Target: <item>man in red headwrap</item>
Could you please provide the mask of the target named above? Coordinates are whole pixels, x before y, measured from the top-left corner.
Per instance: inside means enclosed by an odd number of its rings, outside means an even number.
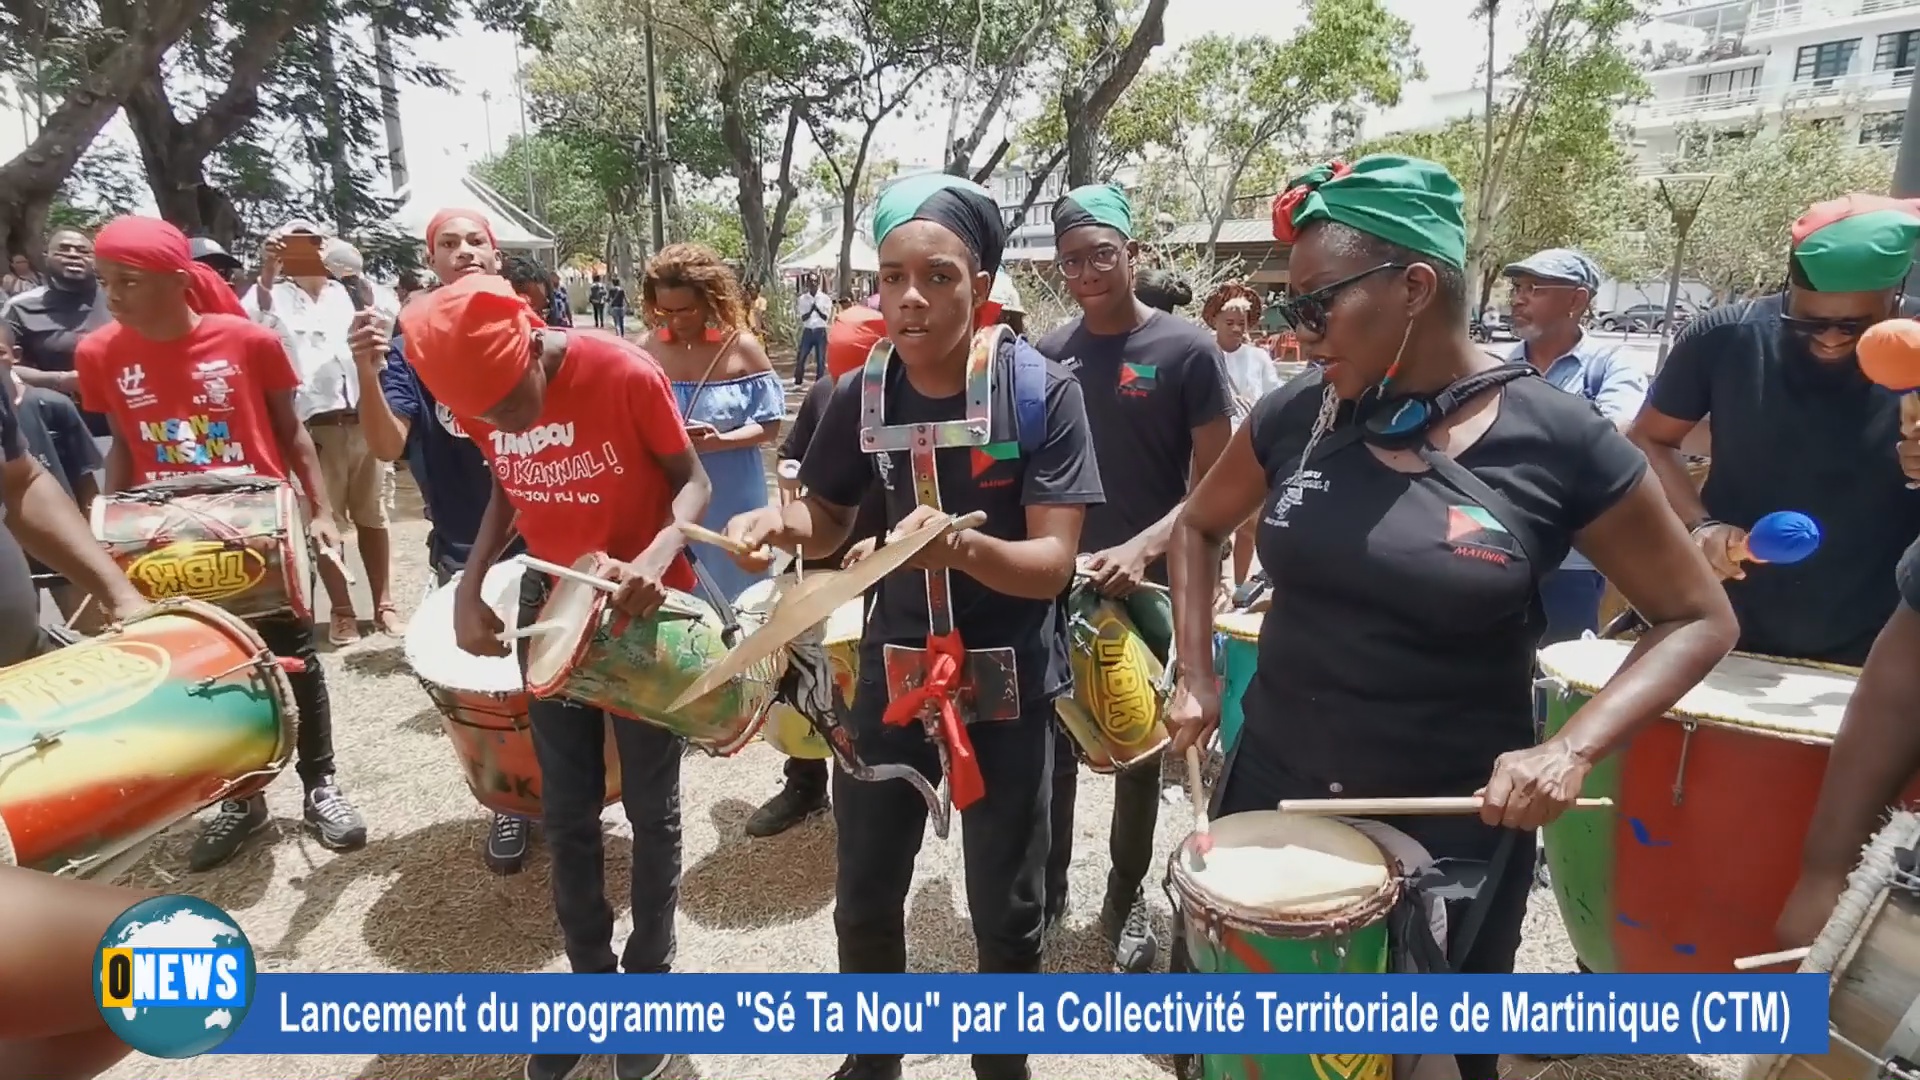
[[[476,655],[507,656],[500,617],[487,605],[481,586],[515,524],[534,557],[567,566],[589,558],[602,576],[620,583],[611,603],[632,618],[651,618],[671,588],[690,591],[696,586],[678,524],[702,519],[711,486],[689,442],[665,373],[638,347],[598,330],[537,327],[528,305],[497,275],[474,272],[410,304],[400,319],[408,357],[421,384],[448,408],[492,465],[492,493],[457,589],[455,631],[461,648]],[[541,774],[542,826],[551,857],[553,897],[572,969],[581,973],[658,973],[670,970],[681,863],[679,784],[683,739],[662,728],[632,721],[612,722],[626,810],[633,830],[631,898],[634,929],[620,957],[612,950],[613,915],[604,892],[603,812],[607,713],[557,698],[535,698],[529,715]],[[560,1080],[579,1064],[580,1054],[535,1055],[526,1066],[529,1080]],[[532,624],[552,584],[546,575],[529,571],[523,580],[521,625]],[[618,1080],[658,1076],[666,1056],[615,1055]]]
[[[300,382],[276,333],[226,309],[233,294],[210,268],[192,262],[187,238],[165,221],[130,216],[111,221],[95,238],[96,268],[116,322],[89,335],[75,352],[83,405],[108,416],[114,438],[107,459],[105,491],[113,493],[169,476],[209,473],[244,474],[286,481],[289,464],[307,500],[309,537],[321,549],[337,550],[339,540],[313,444],[294,410],[293,395]],[[309,622],[278,616],[252,624],[270,649],[301,661],[302,669],[289,675],[299,711],[297,770],[305,786],[304,817],[323,845],[336,850],[358,849],[366,840],[365,823],[334,781],[330,705]],[[223,802],[188,855],[191,869],[204,870],[221,864],[269,820],[263,794],[248,800]]]

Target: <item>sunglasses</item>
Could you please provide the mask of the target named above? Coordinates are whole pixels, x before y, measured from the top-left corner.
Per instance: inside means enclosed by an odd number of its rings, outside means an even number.
[[[1303,330],[1316,336],[1325,335],[1331,305],[1343,291],[1367,278],[1384,271],[1407,269],[1406,264],[1384,263],[1307,293],[1299,294],[1281,300],[1277,305],[1288,324],[1297,330]]]
[[[1833,319],[1792,317],[1783,314],[1779,317],[1782,325],[1789,333],[1802,338],[1810,338],[1831,332],[1837,332],[1848,339],[1862,336],[1872,326],[1881,320],[1874,317]]]

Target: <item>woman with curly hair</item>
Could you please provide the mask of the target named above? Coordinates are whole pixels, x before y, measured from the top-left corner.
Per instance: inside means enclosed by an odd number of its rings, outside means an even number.
[[[642,289],[651,328],[641,346],[659,361],[671,382],[690,439],[710,479],[713,491],[703,524],[719,531],[735,516],[767,505],[767,483],[761,447],[776,440],[786,411],[784,391],[760,339],[749,329],[749,314],[739,281],[718,253],[700,244],[677,244],[666,247],[647,264]],[[761,576],[744,570],[722,551],[699,543],[689,545],[697,561],[730,602]]]
[[[1251,412],[1253,405],[1269,392],[1279,387],[1282,381],[1272,356],[1248,337],[1253,327],[1259,326],[1263,305],[1256,291],[1237,281],[1223,284],[1208,297],[1202,308],[1202,320],[1212,329],[1223,356],[1235,406],[1235,428]],[[1236,584],[1244,582],[1250,574],[1255,542],[1255,519],[1250,519],[1235,533],[1232,551]]]

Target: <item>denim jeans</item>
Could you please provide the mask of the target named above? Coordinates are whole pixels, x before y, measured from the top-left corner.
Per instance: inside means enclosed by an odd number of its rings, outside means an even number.
[[[823,327],[802,329],[799,340],[795,366],[795,380],[796,386],[805,380],[809,353],[815,357],[815,378],[826,378],[826,359],[828,330]]]
[[[1598,632],[1599,608],[1606,584],[1604,577],[1595,569],[1563,569],[1548,572],[1541,580],[1540,595],[1548,626],[1541,640],[1541,646],[1579,639],[1586,630]]]
[[[559,698],[535,698],[529,707],[534,746],[541,773],[542,825],[551,860],[551,890],[570,965],[575,973],[655,974],[671,970],[676,947],[674,923],[682,869],[680,771],[684,740],[664,729]],[[607,724],[611,723],[621,770],[622,802],[633,831],[630,892],[634,929],[617,961],[612,946],[614,916],[606,895],[601,815],[605,798],[605,748]],[[545,576],[529,572],[522,581],[521,625],[532,623],[549,587]]]

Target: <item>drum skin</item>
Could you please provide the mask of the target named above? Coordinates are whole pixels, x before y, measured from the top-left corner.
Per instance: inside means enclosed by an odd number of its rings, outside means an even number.
[[[423,686],[441,713],[442,726],[460,764],[469,789],[480,804],[490,811],[535,820],[541,818],[541,777],[528,716],[529,695],[502,696],[441,686],[423,678]],[[619,802],[622,791],[618,752],[609,723],[605,747],[605,807]]]
[[[187,598],[210,603],[246,620],[285,614],[303,620],[311,618],[311,569],[292,486],[265,478],[182,477],[98,498],[92,513],[93,531],[141,594],[152,601]]]
[[[249,628],[231,615],[194,600],[174,600],[157,605],[121,628],[0,671],[0,811],[20,866],[84,877],[152,836],[221,799],[249,797],[265,788],[284,767],[291,754],[296,709],[284,674]]]
[[[1243,697],[1253,678],[1257,666],[1259,631],[1264,615],[1257,612],[1225,612],[1215,618],[1215,646],[1219,657],[1218,670],[1222,677],[1221,714],[1219,737],[1223,753],[1231,753],[1244,725]]]
[[[1193,971],[1206,974],[1268,975],[1388,974],[1390,967],[1388,916],[1398,896],[1398,879],[1389,877],[1379,895],[1356,900],[1344,910],[1322,916],[1285,919],[1231,911],[1220,899],[1208,893],[1187,870],[1184,846],[1172,852],[1168,878],[1178,901],[1177,917],[1184,919],[1185,939]],[[1392,1058],[1385,1055],[1240,1055],[1210,1054],[1201,1056],[1203,1080],[1392,1080]],[[1235,820],[1279,815],[1273,810],[1225,816],[1214,823],[1216,830]]]
[[[1613,812],[1570,812],[1544,830],[1552,883],[1565,926],[1582,964],[1597,973],[1720,973],[1733,971],[1733,960],[1777,949],[1773,927],[1798,876],[1800,854],[1829,757],[1829,740],[1798,739],[1703,721],[1695,721],[1690,738],[1683,720],[1671,714],[1642,729],[1625,748],[1594,766],[1582,794],[1614,799]],[[1542,690],[1547,736],[1555,734],[1594,693],[1577,687],[1549,686]],[[1919,781],[1902,798],[1920,798]]]
[[[1155,629],[1170,631],[1170,605],[1165,594],[1143,589],[1122,601],[1102,597],[1087,584],[1081,582],[1069,594],[1067,609],[1074,689],[1071,696],[1056,699],[1056,714],[1094,772],[1109,773],[1139,763],[1164,747],[1169,740],[1158,685],[1164,670],[1147,637]],[[1139,609],[1149,630],[1137,630],[1133,610]],[[1168,637],[1158,639],[1164,652]]]

